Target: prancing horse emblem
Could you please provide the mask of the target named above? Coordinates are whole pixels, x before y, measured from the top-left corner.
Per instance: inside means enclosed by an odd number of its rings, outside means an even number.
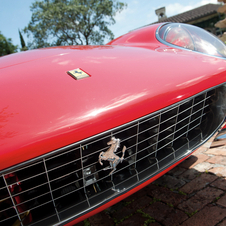
[[[89,77],[91,76],[89,75],[81,69],[79,68],[72,70],[67,72],[67,73],[77,80]]]
[[[101,152],[99,155],[99,162],[102,166],[103,165],[102,160],[109,161],[110,164],[111,165],[103,169],[105,170],[112,169],[114,169],[110,172],[109,176],[110,175],[116,170],[116,166],[121,162],[124,160],[124,155],[127,147],[123,146],[122,153],[123,153],[121,157],[121,158],[115,154],[120,145],[120,139],[115,139],[117,138],[113,137],[112,136],[111,141],[108,142],[107,145],[111,145],[109,149],[105,152]]]

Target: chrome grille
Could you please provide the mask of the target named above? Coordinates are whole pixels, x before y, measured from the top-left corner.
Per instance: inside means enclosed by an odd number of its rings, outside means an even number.
[[[137,185],[152,177],[189,154],[214,133],[219,126],[223,122],[225,115],[225,87],[222,86],[206,91],[186,100],[154,113],[129,123],[56,151],[28,162],[9,170],[2,171],[0,178],[0,225],[12,225],[16,222],[20,225],[48,225],[60,223],[64,223],[81,215],[91,210],[125,192]],[[110,165],[108,161],[103,161],[103,167],[99,164],[98,159],[100,152],[104,152],[109,148],[107,144],[113,136],[117,138],[121,139],[121,146],[117,155],[121,157],[121,150],[123,146],[127,147],[124,161],[117,165],[117,170],[111,175],[109,175],[110,170],[102,170]]]

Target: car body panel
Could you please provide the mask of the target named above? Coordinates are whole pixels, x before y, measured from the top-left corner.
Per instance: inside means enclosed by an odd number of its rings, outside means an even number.
[[[7,67],[1,65],[0,74],[1,92],[3,93],[0,112],[1,150],[1,159],[0,170],[86,138],[133,120],[172,104],[225,81],[226,77],[225,73],[226,65],[225,60],[188,51],[165,46],[156,41],[155,49],[144,46],[140,47],[120,46],[105,46],[57,47],[31,51],[13,55],[13,63],[8,62],[11,58],[3,58],[4,63]],[[74,79],[66,73],[67,71],[79,68],[88,73],[91,77],[80,80]]]
[[[220,56],[215,57],[164,43],[156,38],[160,24],[142,28],[131,32],[114,40],[103,46],[76,46],[54,47],[23,52],[0,58],[1,105],[0,110],[0,169],[1,211],[0,223],[6,225],[12,225],[20,221],[26,224],[44,225],[48,224],[61,225],[72,225],[118,202],[152,182],[180,163],[218,131],[225,120],[226,112],[226,60]],[[82,71],[88,75],[80,79],[72,77]]]

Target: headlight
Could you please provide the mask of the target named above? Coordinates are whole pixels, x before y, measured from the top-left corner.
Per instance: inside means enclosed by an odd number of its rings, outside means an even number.
[[[167,23],[169,24],[165,24],[158,29],[157,33],[157,37],[162,43],[166,42],[180,47],[199,52],[214,56],[222,57],[226,57],[226,47],[224,43],[216,37],[210,33],[198,27],[186,24],[174,23]]]

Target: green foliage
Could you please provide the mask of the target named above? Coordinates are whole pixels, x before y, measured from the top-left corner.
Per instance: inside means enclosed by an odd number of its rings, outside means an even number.
[[[84,226],[90,226],[90,223],[88,219],[85,219],[84,222]]]
[[[153,198],[154,199],[150,202],[150,206],[151,205],[157,202],[161,201],[161,199]]]
[[[174,208],[174,205],[170,203],[167,203],[168,206]]]
[[[185,212],[189,217],[191,217],[199,211],[197,210],[195,210],[195,211],[191,213]]]
[[[24,31],[28,36],[33,35],[33,42],[28,44],[30,48],[34,48],[64,45],[103,44],[105,39],[113,39],[114,37],[112,31],[107,27],[115,23],[114,16],[125,8],[127,5],[116,0],[44,0],[34,2],[31,7],[32,17],[30,22],[27,27],[25,27]]]
[[[126,216],[123,218],[119,220],[118,220],[115,218],[113,218],[114,222],[116,226],[121,223],[125,220],[131,217],[133,214],[129,214],[131,215]]]
[[[26,46],[25,42],[21,33],[20,30],[18,30],[21,44],[21,49],[19,50],[24,51],[28,50],[28,48]]]
[[[7,39],[3,34],[2,35],[0,31],[0,56],[2,56],[17,52],[17,49],[18,47],[12,44],[12,42],[10,38]]]
[[[133,202],[134,202],[134,198],[133,200],[126,202],[123,203],[124,206],[128,206],[129,205]]]
[[[187,194],[181,191],[180,191],[177,193],[185,196],[187,196]]]
[[[148,214],[144,212],[140,209],[138,209],[137,212],[138,213],[142,214],[142,218],[143,217],[148,219],[144,222],[144,226],[148,226],[150,224],[155,222],[155,219]]]

